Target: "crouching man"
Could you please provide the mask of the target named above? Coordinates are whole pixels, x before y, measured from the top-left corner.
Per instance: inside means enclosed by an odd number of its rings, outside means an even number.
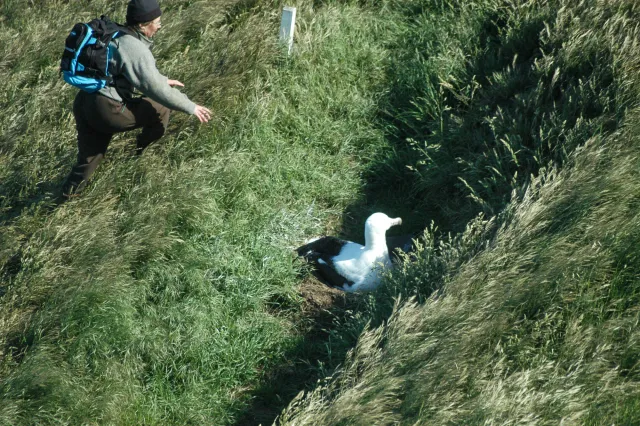
[[[191,101],[188,97],[172,86],[184,86],[181,82],[169,79],[160,73],[156,67],[154,58],[151,52],[152,38],[161,27],[161,10],[156,0],[129,0],[126,17],[127,33],[111,41],[110,46],[112,54],[109,64],[109,69],[114,77],[113,83],[93,93],[79,91],[73,105],[73,112],[76,122],[78,150],[77,162],[73,167],[63,185],[62,192],[65,198],[80,192],[104,157],[113,134],[143,128],[136,141],[136,153],[140,154],[149,145],[163,136],[167,127],[171,110],[181,111],[196,116],[202,124],[208,122],[211,115],[210,110]]]

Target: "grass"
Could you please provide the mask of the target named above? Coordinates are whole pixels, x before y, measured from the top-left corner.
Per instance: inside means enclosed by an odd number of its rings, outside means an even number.
[[[637,80],[637,56],[626,49],[635,44],[637,5],[623,1],[607,4],[556,2],[406,2],[408,29],[398,42],[410,48],[396,50],[414,65],[399,60],[391,72],[399,83],[389,96],[390,137],[399,147],[400,161],[411,166],[396,178],[412,191],[411,202],[417,203],[445,230],[455,231],[448,237],[429,230],[416,256],[391,275],[385,287],[370,297],[366,315],[349,325],[366,327],[341,370],[311,392],[294,400],[280,418],[280,424],[630,424],[638,423],[638,349],[635,328],[638,318],[638,273],[636,269],[638,216],[633,207],[637,202]],[[381,166],[399,170],[396,157]],[[374,178],[376,190],[382,183]]]
[[[341,1],[298,1],[295,55],[287,59],[274,37],[283,3],[271,0],[204,2],[163,0],[163,27],[153,51],[162,72],[185,83],[187,95],[214,110],[213,122],[203,127],[185,115],[173,114],[168,134],[139,159],[131,158],[132,134],[118,135],[93,181],[80,198],[55,208],[52,199],[75,158],[74,125],[70,107],[75,92],[57,74],[59,47],[73,23],[106,13],[121,21],[126,5],[113,2],[7,2],[0,5],[0,108],[0,424],[267,424],[284,408],[281,424],[558,424],[632,424],[638,422],[637,249],[637,132],[638,100],[637,6],[631,1],[598,2],[477,0]],[[403,232],[421,233],[418,251],[393,272],[379,291],[351,299],[330,313],[309,314],[298,289],[310,280],[292,256],[292,249],[307,237],[328,231],[358,241],[365,218],[375,210],[404,218]]]
[[[638,272],[633,261],[638,254],[637,235],[638,214],[627,206],[638,202],[636,124],[612,136],[594,138],[572,158],[564,171],[535,180],[523,200],[510,208],[509,221],[498,231],[492,245],[458,268],[435,294],[421,304],[412,299],[398,302],[388,322],[363,334],[344,371],[323,388],[318,388],[298,405],[291,406],[282,424],[389,424],[393,423],[474,424],[550,424],[562,421],[579,424],[635,424],[638,420],[638,353],[636,324],[638,319]],[[428,277],[429,268],[417,263],[400,272],[392,281],[401,284],[407,275]],[[585,208],[569,229],[555,230],[578,212],[565,206],[567,197]]]
[[[168,136],[137,161],[129,157],[130,135],[115,138],[106,163],[82,197],[51,211],[48,193],[61,183],[75,155],[73,121],[68,110],[74,91],[61,83],[55,71],[59,43],[75,20],[108,11],[116,18],[125,11],[103,3],[42,6],[43,12],[36,15],[15,10],[3,22],[9,80],[1,95],[8,114],[3,115],[3,232],[3,302],[0,308],[2,346],[0,423],[90,422],[128,424],[232,424],[250,403],[250,390],[303,339],[302,328],[294,322],[302,301],[295,290],[298,272],[290,250],[306,236],[321,231],[323,222],[356,197],[360,181],[357,157],[368,158],[385,143],[379,131],[366,122],[376,112],[372,95],[383,71],[361,78],[359,65],[364,59],[376,61],[385,52],[374,45],[353,56],[346,42],[364,45],[371,34],[366,28],[340,28],[335,6],[315,15],[310,5],[301,3],[301,22],[309,28],[297,44],[299,60],[286,60],[276,44],[279,5],[266,2],[193,3],[165,2],[164,34],[157,39],[156,56],[163,72],[184,82],[191,97],[215,110],[212,124],[199,127],[185,116],[175,115]],[[40,21],[53,27],[60,40],[48,39],[51,45],[37,45]],[[34,55],[11,56],[8,51],[37,49],[49,55],[46,60]],[[16,28],[32,28],[32,34],[15,40],[11,35]],[[331,72],[342,75],[340,84],[330,84]],[[325,41],[319,52],[316,43],[321,37]],[[353,17],[358,8],[345,9]]]

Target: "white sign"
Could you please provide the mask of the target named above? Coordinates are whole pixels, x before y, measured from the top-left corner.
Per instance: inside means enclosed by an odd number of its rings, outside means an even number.
[[[296,12],[296,8],[292,7],[286,6],[283,10],[279,36],[281,41],[287,45],[288,51],[289,56],[292,50],[295,24]]]

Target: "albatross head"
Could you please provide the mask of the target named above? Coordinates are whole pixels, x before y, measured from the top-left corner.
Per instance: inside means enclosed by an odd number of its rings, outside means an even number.
[[[386,214],[378,212],[371,215],[365,222],[365,244],[368,248],[374,245],[383,244],[386,246],[385,234],[388,229],[393,226],[402,224],[402,218],[389,218]]]

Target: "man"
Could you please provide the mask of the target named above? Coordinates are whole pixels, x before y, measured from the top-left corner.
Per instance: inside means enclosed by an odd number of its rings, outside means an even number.
[[[104,157],[113,134],[141,128],[142,132],[137,137],[136,154],[140,154],[149,145],[163,136],[166,130],[171,109],[195,115],[203,124],[210,119],[211,111],[203,106],[197,105],[173,86],[184,86],[180,81],[170,79],[160,74],[155,65],[155,60],[150,50],[152,43],[151,39],[161,27],[161,10],[156,0],[130,0],[127,7],[126,24],[130,33],[117,38],[111,42],[112,57],[109,64],[114,83],[94,93],[88,93],[81,90],[75,98],[73,109],[78,135],[78,154],[77,161],[63,185],[63,196],[67,198],[75,193],[79,193]],[[136,95],[136,90],[140,92],[143,96]]]

